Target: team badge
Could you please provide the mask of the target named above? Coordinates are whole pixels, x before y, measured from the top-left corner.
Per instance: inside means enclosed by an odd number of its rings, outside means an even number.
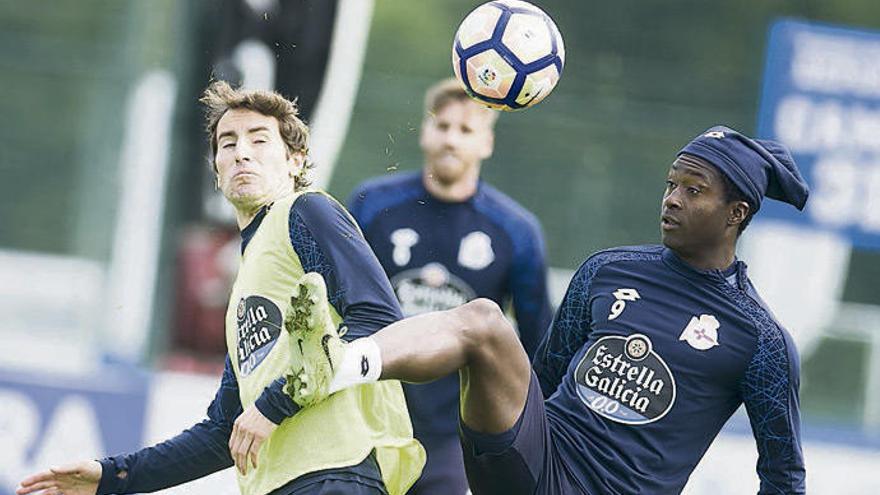
[[[474,270],[480,270],[490,265],[495,260],[495,254],[492,248],[491,239],[486,233],[479,231],[474,231],[465,236],[460,243],[457,262],[461,266]]]
[[[698,317],[693,316],[690,321],[681,334],[679,340],[687,341],[688,344],[695,349],[703,351],[719,345],[718,336],[718,331],[720,324],[714,315],[703,314]]]
[[[643,334],[634,334],[627,337],[619,336],[610,336],[599,339],[590,347],[576,368],[574,376],[578,395],[585,405],[601,416],[620,423],[638,425],[654,422],[666,415],[674,403],[676,395],[676,387],[674,377],[663,359],[654,351],[651,340]]]

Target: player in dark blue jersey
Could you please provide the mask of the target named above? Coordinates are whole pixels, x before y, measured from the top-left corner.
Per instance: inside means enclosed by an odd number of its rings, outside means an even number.
[[[425,158],[422,171],[399,173],[367,181],[354,190],[347,204],[391,281],[405,317],[453,308],[478,297],[491,299],[503,308],[512,303],[521,342],[529,358],[533,357],[552,317],[546,286],[546,268],[543,236],[537,219],[516,202],[480,179],[481,162],[492,154],[494,141],[493,129],[498,113],[473,101],[454,78],[438,82],[426,91],[420,145]],[[454,373],[428,384],[406,384],[404,388],[415,434],[427,450],[428,460],[422,475],[410,494],[464,494],[468,489],[458,437],[459,377]]]
[[[720,125],[706,131],[684,147],[671,165],[661,205],[662,245],[611,249],[591,256],[577,271],[536,358],[534,373],[520,344],[496,304],[481,298],[453,310],[424,314],[398,322],[352,345],[343,359],[360,359],[372,369],[382,366],[381,377],[419,382],[461,370],[461,440],[469,481],[474,494],[673,494],[681,492],[696,465],[731,414],[744,403],[757,442],[760,494],[803,494],[805,474],[799,431],[799,361],[792,339],[774,318],[747,277],[745,264],[734,257],[737,239],[766,196],[804,208],[809,192],[789,152],[779,143],[752,139]],[[356,377],[337,378],[333,380],[358,383]]]

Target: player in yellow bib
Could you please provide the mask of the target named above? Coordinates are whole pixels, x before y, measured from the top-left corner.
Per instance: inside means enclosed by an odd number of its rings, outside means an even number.
[[[221,384],[205,420],[164,443],[129,454],[71,464],[23,479],[18,493],[63,493],[67,495],[151,492],[189,481],[236,464],[240,490],[244,495],[359,494],[404,494],[419,476],[425,461],[424,449],[414,440],[400,382],[378,382],[347,389],[325,400],[308,401],[310,383],[299,380],[300,370],[321,366],[336,350],[320,337],[329,329],[349,340],[367,336],[401,318],[401,311],[386,276],[355,223],[341,205],[324,193],[306,188],[308,128],[297,116],[296,104],[273,92],[236,90],[221,81],[208,86],[201,101],[207,107],[207,125],[218,186],[235,209],[242,236],[241,264],[232,290],[226,317],[227,361]],[[296,404],[284,388],[301,399]]]

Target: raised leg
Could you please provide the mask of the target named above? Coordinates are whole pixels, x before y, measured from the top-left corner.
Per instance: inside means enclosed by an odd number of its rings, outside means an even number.
[[[500,433],[512,427],[524,408],[530,380],[530,363],[514,329],[494,302],[486,299],[478,299],[454,309],[420,315],[400,321],[382,329],[371,337],[379,345],[382,361],[382,378],[418,383],[434,380],[457,370],[461,379],[461,412],[464,423],[473,430],[488,433]]]

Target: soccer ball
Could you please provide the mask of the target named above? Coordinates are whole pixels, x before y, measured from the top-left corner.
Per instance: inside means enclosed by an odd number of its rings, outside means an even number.
[[[561,76],[565,55],[563,41],[555,23],[539,8],[527,2],[519,0],[494,0],[479,6],[466,16],[456,32],[452,53],[452,62],[455,75],[473,98],[492,108],[508,111],[525,109],[543,100],[553,89]]]

